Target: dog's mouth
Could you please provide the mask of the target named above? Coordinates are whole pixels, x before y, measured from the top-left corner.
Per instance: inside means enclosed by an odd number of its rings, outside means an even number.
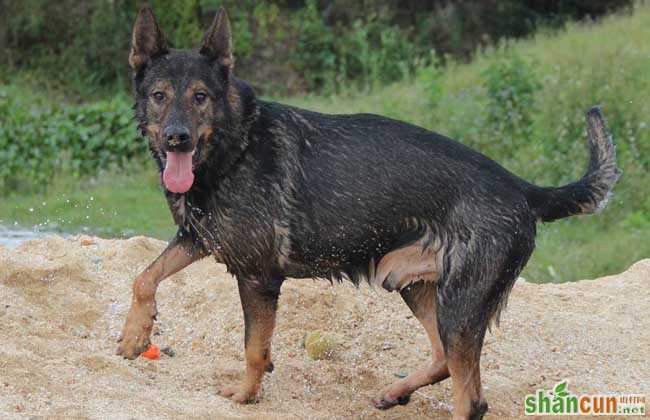
[[[193,156],[194,156],[196,149],[190,152],[176,152],[166,151],[165,167],[163,173],[162,179],[165,186],[170,192],[177,193],[185,193],[192,187],[194,180]]]

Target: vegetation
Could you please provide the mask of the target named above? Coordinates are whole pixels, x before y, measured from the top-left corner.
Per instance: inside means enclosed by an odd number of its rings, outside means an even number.
[[[46,186],[56,171],[64,172],[76,177],[94,174],[99,170],[119,168],[130,162],[143,160],[146,156],[146,145],[136,132],[128,99],[123,96],[81,105],[61,105],[48,102],[35,93],[26,93],[26,89],[13,86],[0,89],[0,115],[2,123],[0,127],[0,191],[23,191]]]
[[[351,83],[366,87],[372,83],[398,80],[417,63],[430,57],[430,51],[436,51],[440,57],[470,58],[478,47],[484,47],[502,39],[526,36],[534,32],[540,24],[560,29],[569,19],[596,18],[612,11],[631,8],[634,0],[493,0],[471,1],[447,0],[366,0],[353,2],[342,0],[280,0],[271,2],[254,0],[149,0],[173,46],[196,47],[218,7],[224,5],[232,17],[238,73],[248,79],[258,81],[265,94],[293,93],[307,89],[329,92],[347,90]],[[81,97],[109,91],[117,86],[128,87],[130,76],[124,62],[131,38],[131,26],[141,0],[60,0],[55,2],[43,0],[0,1],[0,56],[7,57],[7,65],[0,66],[0,77],[20,71],[22,76],[37,80],[39,84],[61,86]]]
[[[558,185],[575,180],[585,172],[587,158],[584,113],[591,105],[601,104],[614,135],[623,175],[607,210],[596,217],[576,218],[540,226],[537,250],[523,277],[537,281],[559,281],[593,277],[625,269],[630,263],[650,255],[650,101],[646,100],[650,87],[650,6],[638,5],[634,14],[608,17],[600,24],[570,22],[565,33],[542,31],[529,40],[505,41],[477,53],[469,64],[451,57],[426,56],[412,70],[395,68],[401,81],[386,85],[386,66],[400,62],[391,55],[404,39],[386,32],[384,50],[364,50],[361,42],[349,51],[354,56],[371,55],[356,63],[350,59],[345,65],[359,70],[369,82],[343,91],[333,89],[326,95],[289,97],[285,102],[324,112],[373,112],[404,120],[441,132],[487,154],[521,177],[542,185]],[[80,105],[60,101],[56,90],[47,94],[33,88],[33,81],[22,77],[0,87],[0,187],[6,196],[0,203],[0,224],[42,225],[73,232],[84,228],[106,236],[145,234],[166,239],[174,230],[155,173],[131,117],[130,100],[125,94]],[[304,83],[324,86],[330,80],[345,80],[338,61],[327,67],[328,58],[314,57],[305,60],[301,71],[316,79]],[[315,3],[299,10],[301,42],[308,43],[310,34],[327,44],[328,37],[318,38],[320,23],[305,17],[318,12]],[[374,31],[370,25],[357,25],[357,31]],[[324,50],[320,47],[309,50],[312,55]],[[346,55],[336,50],[337,61]]]
[[[81,182],[67,174],[59,174],[46,193],[36,194],[12,193],[4,196],[0,203],[0,225],[11,227],[15,224],[19,226],[30,226],[38,230],[49,232],[91,233],[104,237],[129,237],[135,235],[145,235],[167,240],[171,238],[176,230],[172,220],[163,194],[158,181],[158,175],[153,164],[129,167],[125,172],[112,171],[100,173]]]

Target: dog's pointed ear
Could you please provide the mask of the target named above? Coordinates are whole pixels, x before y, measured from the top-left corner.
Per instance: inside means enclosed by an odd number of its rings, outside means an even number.
[[[199,51],[203,55],[215,61],[221,66],[228,69],[228,71],[232,71],[234,64],[234,59],[232,53],[232,39],[230,23],[225,9],[222,6],[217,13],[213,22],[207,31],[204,36],[203,43]]]
[[[129,63],[133,70],[137,72],[140,69],[152,58],[169,52],[168,46],[165,38],[157,22],[153,12],[149,6],[144,6],[140,9],[133,28],[132,41],[132,47],[129,58]]]

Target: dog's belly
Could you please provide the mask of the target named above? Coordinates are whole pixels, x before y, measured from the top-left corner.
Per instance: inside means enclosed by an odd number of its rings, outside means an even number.
[[[430,242],[431,236],[428,232],[419,240],[412,243],[395,249],[382,257],[368,279],[373,284],[380,285],[388,291],[402,290],[417,281],[436,282],[442,270],[444,249],[439,242]]]
[[[290,258],[279,258],[285,276],[297,278],[311,278],[315,277],[332,278],[347,277],[356,283],[363,277],[371,283],[391,291],[400,290],[418,280],[436,281],[442,268],[443,247],[439,238],[435,237],[429,227],[419,231],[399,231],[391,229],[369,231],[363,238],[355,240],[337,241],[336,234],[319,242],[311,241],[307,244],[293,243]],[[385,233],[377,236],[377,231]]]
[[[302,235],[290,235],[289,257],[284,261],[287,270],[303,273],[305,277],[328,277],[334,273],[354,269],[367,270],[368,265],[372,260],[376,261],[389,251],[395,241],[395,236],[382,238],[369,232],[364,235],[350,235],[333,231],[331,232],[312,232]]]

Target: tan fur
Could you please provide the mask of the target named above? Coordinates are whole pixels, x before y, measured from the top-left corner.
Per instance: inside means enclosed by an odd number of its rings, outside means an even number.
[[[201,92],[210,93],[209,89],[208,88],[203,82],[203,81],[197,79],[190,82],[184,94],[186,98],[186,99],[191,100],[194,94]]]
[[[230,85],[227,92],[227,100],[234,115],[238,115],[241,114],[241,99],[239,95],[237,90]]]
[[[479,357],[465,340],[472,339],[464,336],[457,337],[446,355],[438,332],[436,314],[436,289],[434,284],[418,283],[410,288],[402,290],[401,294],[417,318],[425,328],[431,342],[433,358],[432,362],[417,370],[404,379],[397,381],[384,390],[373,402],[376,407],[386,409],[398,404],[416,390],[423,386],[436,383],[452,376],[453,414],[454,419],[469,419],[481,414],[476,412],[482,408],[474,406],[473,402],[486,403],[482,391],[479,366]]]
[[[167,80],[157,80],[152,86],[150,94],[156,91],[160,91],[164,93],[167,97],[167,98],[171,99],[174,97],[175,93],[171,82]]]
[[[155,141],[161,141],[160,133],[169,115],[171,108],[171,104],[174,97],[174,90],[171,83],[166,80],[159,80],[154,83],[149,93],[150,95],[156,92],[161,92],[165,94],[166,99],[161,103],[157,103],[152,99],[150,99],[150,106],[147,107],[148,121],[150,121],[145,128],[149,139]],[[161,149],[157,144],[155,149]]]
[[[210,140],[213,134],[212,122],[213,114],[212,110],[214,106],[211,99],[211,93],[207,86],[201,80],[193,80],[188,86],[184,94],[185,101],[187,109],[194,109],[187,114],[191,120],[190,127],[196,127],[196,132],[193,139],[204,139],[204,155],[209,155],[211,145]],[[195,103],[194,96],[200,92],[206,93],[208,95],[205,101],[201,104]]]
[[[405,378],[395,382],[385,389],[373,402],[378,408],[387,408],[396,404],[399,399],[408,396],[421,387],[439,382],[449,377],[449,372],[443,345],[438,332],[435,306],[436,296],[435,284],[421,284],[417,290],[405,291],[402,295],[416,317],[422,324],[430,340],[432,351],[432,360]]]
[[[245,315],[246,326],[245,351],[246,368],[243,380],[238,385],[225,386],[220,389],[219,394],[230,398],[235,402],[242,403],[248,402],[255,398],[259,391],[263,375],[272,367],[271,358],[271,339],[275,325],[276,311],[276,302],[261,293],[249,284],[239,283],[240,297]]]
[[[204,252],[177,241],[172,241],[163,253],[133,281],[133,297],[131,306],[119,340],[120,344],[116,353],[132,360],[148,348],[150,343],[149,339],[153,325],[153,321],[157,314],[155,295],[158,286],[161,281],[179,271],[193,262],[205,256]]]
[[[441,251],[433,246],[425,243],[424,238],[415,243],[397,249],[386,254],[379,262],[372,282],[385,288],[391,290],[401,290],[416,281],[421,280],[428,282],[434,282],[438,279],[442,264],[441,259]]]
[[[290,260],[289,256],[291,252],[291,244],[289,238],[289,229],[274,220],[273,227],[276,239],[276,244],[278,251],[278,262],[279,266],[285,268],[290,264]]]
[[[452,378],[453,412],[453,420],[469,419],[475,414],[472,405],[472,401],[485,401],[482,392],[479,364],[478,360],[468,354],[464,354],[459,350],[450,353],[448,363],[449,370]]]
[[[156,123],[149,123],[145,126],[146,136],[149,138],[156,138],[159,136],[161,129],[160,125]]]

